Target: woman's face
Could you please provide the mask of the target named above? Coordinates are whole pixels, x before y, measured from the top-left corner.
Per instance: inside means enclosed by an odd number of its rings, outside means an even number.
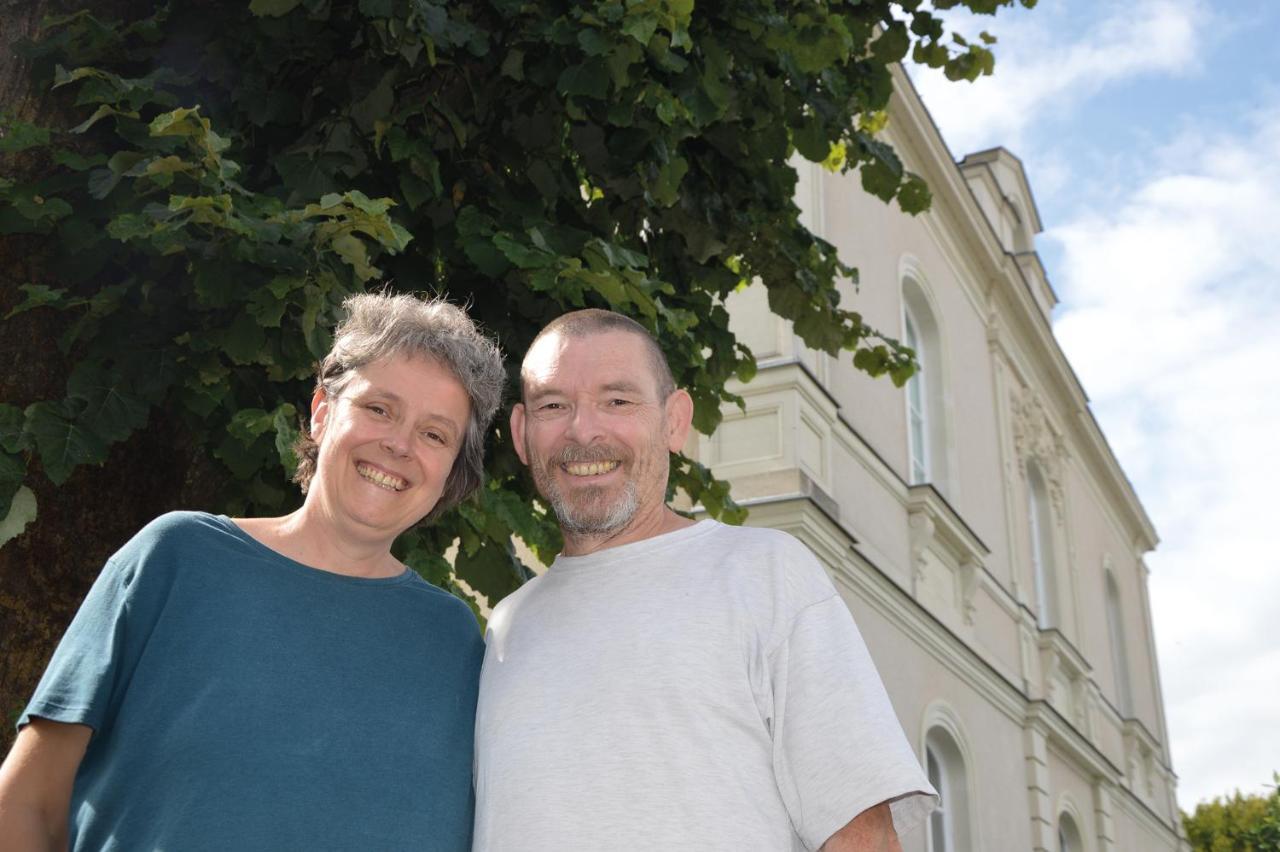
[[[308,501],[316,500],[322,516],[336,526],[339,535],[355,540],[390,542],[426,515],[436,505],[461,446],[470,413],[468,394],[450,370],[436,361],[422,357],[391,356],[356,369],[336,397],[317,392],[312,403],[312,434],[319,446],[316,472],[308,492]]]

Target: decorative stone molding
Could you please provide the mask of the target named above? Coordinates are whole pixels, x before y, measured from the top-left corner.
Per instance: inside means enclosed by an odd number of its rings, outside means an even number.
[[[918,589],[933,565],[948,573],[953,592],[952,597],[965,625],[973,625],[976,610],[975,596],[978,589],[983,561],[991,552],[932,485],[920,484],[908,488],[907,506],[913,576],[913,583]]]
[[[1094,780],[1093,791],[1093,800],[1096,834],[1099,852],[1116,852],[1113,795],[1113,785],[1103,778],[1099,777]]]
[[[1065,638],[1060,631],[1053,629],[1039,631],[1038,642],[1042,683],[1042,693],[1048,703],[1052,706],[1081,733],[1088,737],[1091,733],[1091,715],[1087,695],[1088,691],[1090,668],[1086,660]]]
[[[1156,756],[1159,752],[1159,744],[1155,739],[1137,719],[1125,719],[1123,731],[1125,758],[1125,772],[1131,792],[1148,803],[1154,797],[1156,776],[1160,769]]]
[[[1040,465],[1055,511],[1055,520],[1060,526],[1063,522],[1065,509],[1063,468],[1068,455],[1066,441],[1061,431],[1055,427],[1040,396],[1026,386],[1014,388],[1011,395],[1013,414],[1012,420],[1015,454],[1020,475],[1026,477],[1026,463],[1032,459]]]

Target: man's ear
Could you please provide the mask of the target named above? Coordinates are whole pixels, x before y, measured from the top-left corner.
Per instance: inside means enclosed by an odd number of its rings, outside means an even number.
[[[526,412],[523,403],[516,403],[512,408],[510,419],[510,434],[516,452],[522,463],[529,465],[525,447],[525,420]]]
[[[671,452],[680,452],[683,448],[692,423],[693,409],[693,403],[689,394],[683,389],[677,389],[667,399],[665,409],[666,425],[668,437],[668,447]]]
[[[310,432],[312,440],[319,444],[331,407],[331,401],[327,393],[318,386],[313,394],[311,403]]]

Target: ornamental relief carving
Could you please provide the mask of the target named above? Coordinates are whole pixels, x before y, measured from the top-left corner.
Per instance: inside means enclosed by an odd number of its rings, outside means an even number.
[[[934,537],[935,524],[925,513],[911,513],[908,521],[910,533],[910,549],[913,568],[913,578],[916,583],[924,578],[928,563],[926,554]]]
[[[1026,462],[1032,460],[1036,461],[1043,475],[1053,505],[1055,518],[1060,525],[1064,516],[1064,499],[1063,470],[1068,451],[1062,434],[1052,423],[1042,400],[1032,389],[1025,387],[1015,387],[1011,395],[1014,448],[1020,476],[1026,478]]]

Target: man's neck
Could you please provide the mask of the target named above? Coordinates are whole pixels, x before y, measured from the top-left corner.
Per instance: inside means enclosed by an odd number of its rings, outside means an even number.
[[[565,545],[562,556],[583,556],[604,550],[648,539],[693,525],[695,521],[678,514],[663,504],[658,511],[644,518],[637,518],[620,530],[600,535],[587,535],[575,534],[562,530]]]

